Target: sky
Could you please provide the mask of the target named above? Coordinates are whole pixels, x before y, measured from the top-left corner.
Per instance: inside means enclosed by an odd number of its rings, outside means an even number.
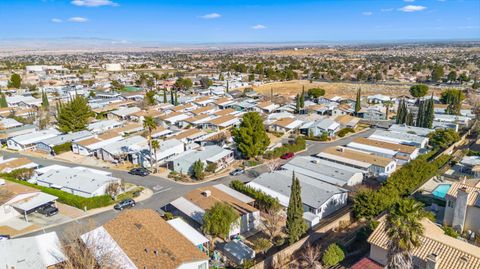
[[[260,1],[238,0],[58,0],[0,0],[0,40],[23,38],[28,39],[89,38],[111,39],[122,42],[211,43],[258,42],[323,42],[421,40],[480,39],[480,1],[476,0],[293,0],[266,0]]]

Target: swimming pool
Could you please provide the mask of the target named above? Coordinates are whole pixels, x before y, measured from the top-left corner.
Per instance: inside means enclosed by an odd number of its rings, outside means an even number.
[[[444,199],[449,190],[451,186],[451,184],[439,184],[434,190],[432,193],[435,197],[442,199]]]

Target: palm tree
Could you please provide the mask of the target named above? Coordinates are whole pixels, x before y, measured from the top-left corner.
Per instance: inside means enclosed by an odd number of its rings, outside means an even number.
[[[386,218],[385,231],[390,240],[389,241],[387,256],[387,269],[405,269],[413,268],[413,265],[411,251],[416,247],[420,246],[421,242],[420,238],[424,231],[424,228],[421,222],[422,219],[431,215],[423,209],[423,204],[411,199],[402,199],[395,204],[390,210]]]
[[[158,171],[158,164],[157,155],[157,151],[160,147],[160,144],[158,140],[153,140],[151,143],[152,148],[154,152],[155,160],[155,168],[154,172],[157,173]]]
[[[157,126],[157,125],[154,119],[150,116],[146,116],[144,119],[143,124],[144,130],[145,128],[148,132],[149,151],[150,161],[150,168],[153,169],[152,149],[152,132]]]
[[[394,101],[387,101],[383,102],[383,105],[386,109],[386,120],[390,119],[389,118],[390,107],[392,107],[394,103],[392,102]]]

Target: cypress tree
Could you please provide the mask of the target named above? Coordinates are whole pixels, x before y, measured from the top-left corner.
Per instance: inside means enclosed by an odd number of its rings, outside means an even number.
[[[429,128],[431,129],[433,125],[434,115],[434,106],[433,93],[432,96],[428,101],[426,107],[425,118],[423,127]]]
[[[167,101],[167,90],[165,87],[163,90],[163,94],[164,98],[163,97],[164,100],[163,101],[166,105]]]
[[[425,101],[420,101],[419,104],[417,116],[416,122],[416,126],[419,127],[423,127],[424,125],[425,107]]]
[[[177,91],[175,91],[174,100],[174,104],[177,105],[178,105],[178,95]]]
[[[0,97],[0,107],[2,108],[4,108],[8,107],[8,102],[7,104],[6,98],[3,92],[2,94],[1,92]]]
[[[42,91],[42,107],[45,111],[46,110],[49,108],[49,102],[48,97],[45,91]]]
[[[173,89],[171,89],[170,92],[170,103],[173,105],[175,105],[174,100],[174,96]]]
[[[305,96],[305,92],[303,88],[302,91],[302,92],[300,96],[300,104],[299,102],[300,108],[302,108],[303,110],[304,106]]]
[[[297,94],[295,100],[296,98],[296,112],[299,113],[300,111],[300,96],[301,95]]]
[[[397,107],[396,124],[401,124],[402,112],[403,114],[402,105],[403,100],[404,99],[400,100]]]
[[[361,90],[360,87],[357,91],[356,97],[355,108],[355,114],[357,115],[358,113],[361,109]]]
[[[414,122],[413,115],[411,112],[408,112],[406,119],[406,125],[413,126]]]
[[[226,92],[229,93],[229,81],[227,81]]]
[[[301,197],[301,188],[299,180],[295,177],[295,173],[293,171],[292,178],[291,191],[288,208],[287,209],[287,215],[286,228],[288,236],[288,240],[289,244],[292,244],[299,240],[301,236],[305,233],[307,229],[306,224],[303,219],[303,205]]]

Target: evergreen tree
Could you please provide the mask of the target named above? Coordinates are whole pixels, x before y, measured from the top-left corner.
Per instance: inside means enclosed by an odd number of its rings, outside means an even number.
[[[399,103],[398,105],[396,121],[397,124],[404,124],[406,121],[408,112],[407,110],[405,101],[402,99]]]
[[[170,92],[170,103],[173,105],[175,105],[174,100],[174,96],[173,89],[171,89]]]
[[[5,108],[8,107],[8,104],[6,100],[5,94],[3,92],[1,93],[0,94],[0,106],[1,108]]]
[[[416,122],[416,126],[419,127],[423,127],[424,125],[425,107],[425,101],[420,101],[419,104],[417,116]]]
[[[44,110],[48,110],[49,106],[49,102],[47,94],[44,90],[42,93],[42,107]]]
[[[306,224],[303,219],[303,205],[301,197],[301,188],[300,183],[294,172],[293,171],[292,178],[291,191],[290,195],[289,204],[287,210],[286,230],[288,235],[288,241],[290,245],[298,241],[302,235],[306,232],[307,229]]]
[[[300,107],[301,109],[300,104],[300,96],[301,95],[297,94],[295,99],[296,101],[296,112],[299,113],[300,113]]]
[[[361,90],[360,87],[357,91],[356,97],[355,108],[355,114],[357,115],[358,113],[361,109]]]
[[[411,126],[415,125],[414,124],[414,118],[413,113],[409,112],[408,113],[406,119],[406,125]]]
[[[21,77],[19,74],[13,73],[11,76],[9,81],[8,82],[8,88],[15,88],[17,89],[21,87],[22,78]]]
[[[175,106],[178,105],[178,93],[179,92],[175,91],[174,98],[174,104]]]
[[[205,172],[204,164],[200,159],[193,163],[192,168],[192,174],[195,179],[199,180],[203,180],[205,176],[204,170]]]
[[[65,104],[60,102],[57,106],[57,113],[56,118],[58,123],[59,129],[63,132],[74,132],[82,130],[85,130],[89,122],[90,117],[92,117],[93,113],[89,105],[87,100],[83,96],[77,95],[74,98],[74,99]]]
[[[434,118],[434,106],[433,93],[432,96],[428,101],[426,107],[426,109],[424,123],[423,127],[432,129]]]
[[[447,106],[446,113],[449,114],[454,115],[458,115],[460,114],[461,104],[465,97],[464,93],[460,90],[456,89],[448,89],[444,91],[443,91],[441,95],[441,99],[442,103],[447,104]]]
[[[300,96],[300,100],[299,105],[302,110],[304,108],[305,94],[304,88],[303,88]]]
[[[257,112],[249,112],[245,114],[244,113],[242,122],[239,127],[232,130],[232,134],[234,138],[234,140],[237,144],[238,150],[242,153],[244,157],[249,158],[255,157],[264,153],[264,152],[270,143],[270,140],[266,133],[262,118]]]
[[[165,87],[163,90],[163,103],[167,104],[165,103],[167,103],[167,90]]]
[[[229,93],[229,81],[227,81],[226,92]]]

